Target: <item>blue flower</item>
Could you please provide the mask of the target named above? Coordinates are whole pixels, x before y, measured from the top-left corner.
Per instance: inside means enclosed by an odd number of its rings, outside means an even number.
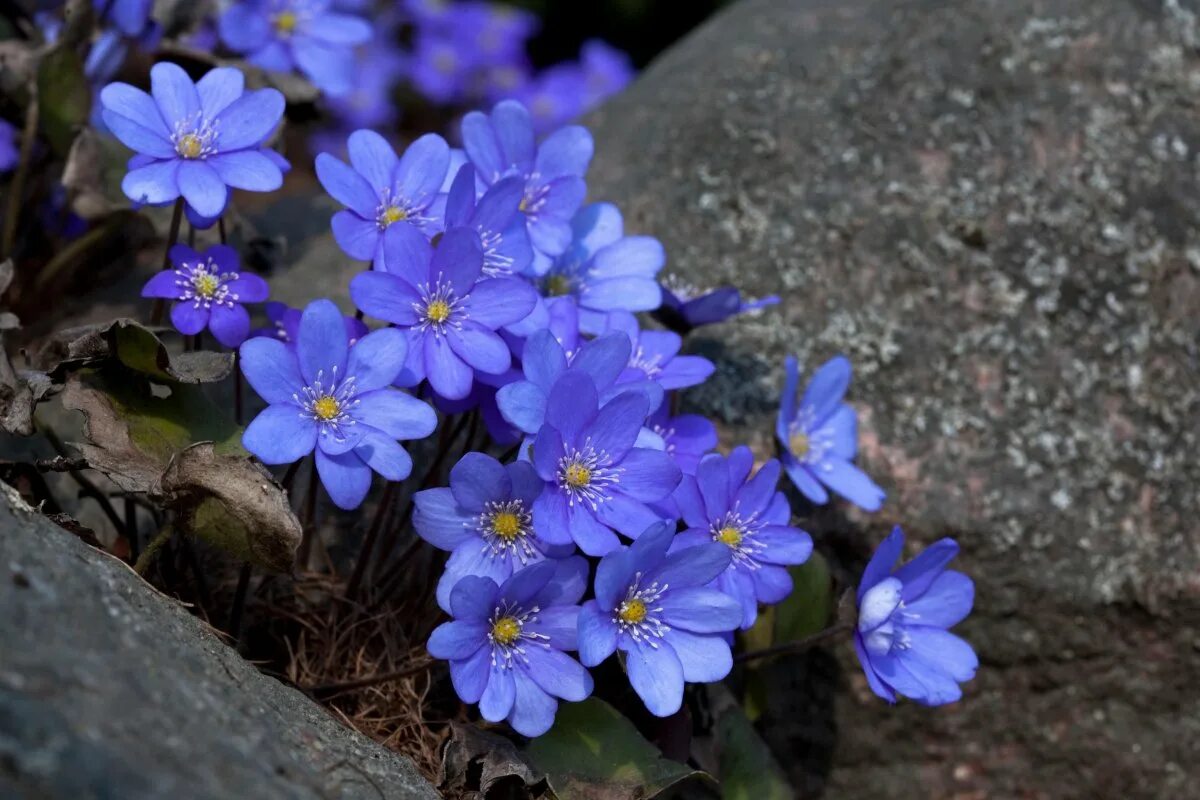
[[[573,547],[552,547],[537,537],[532,522],[533,503],[543,490],[543,483],[529,462],[517,462],[505,465],[482,453],[474,452],[465,455],[451,471],[449,488],[437,488],[416,492],[414,526],[419,536],[434,546],[452,553],[437,587],[437,601],[449,613],[451,591],[461,578],[471,575],[486,577],[501,583],[522,567],[544,560],[549,552],[559,558],[572,554]]]
[[[490,115],[477,111],[466,114],[462,123],[462,135],[467,155],[485,184],[490,185],[510,176],[517,176],[525,182],[520,210],[524,213],[531,243],[544,257],[562,254],[571,243],[571,220],[587,193],[583,178],[593,154],[594,146],[591,134],[581,126],[569,126],[556,130],[538,146],[528,110],[517,101],[503,101],[496,105]]]
[[[712,453],[702,460],[694,477],[685,474],[674,496],[688,528],[676,538],[673,549],[715,541],[727,547],[733,556],[729,566],[717,580],[716,587],[741,603],[741,629],[750,629],[756,620],[758,604],[776,604],[789,595],[794,585],[785,566],[805,563],[813,551],[810,534],[790,525],[791,511],[785,496],[777,490],[781,469],[778,460],[770,459],[751,477],[754,458],[748,447],[737,447],[728,458]]]
[[[587,77],[578,64],[563,62],[545,69],[513,93],[513,98],[529,109],[532,124],[538,135],[553,130],[583,114],[587,109],[586,102],[588,95]]]
[[[302,314],[302,310],[292,308],[281,302],[266,302],[263,309],[270,323],[270,326],[253,331],[251,336],[263,336],[281,341],[291,350],[295,350]],[[343,316],[348,342],[351,346],[368,333],[368,328],[363,322],[352,316]]]
[[[967,642],[947,630],[969,615],[974,599],[974,584],[968,576],[945,568],[958,552],[958,545],[950,538],[941,539],[899,569],[892,570],[903,550],[904,536],[898,525],[872,556],[857,592],[859,616],[854,639],[856,651],[872,691],[889,702],[896,703],[896,693],[932,707],[960,700],[960,683],[973,679],[979,663],[975,653]]]
[[[17,129],[5,120],[0,119],[0,174],[10,171],[16,166],[19,160],[19,133]]]
[[[665,450],[685,475],[694,475],[703,456],[713,450],[719,441],[715,426],[710,420],[700,415],[688,414],[671,417],[668,404],[663,404],[649,417],[648,428],[663,439]],[[623,389],[627,384],[619,384]]]
[[[843,399],[851,378],[851,365],[844,356],[836,356],[820,367],[814,374],[797,407],[796,403],[799,372],[796,360],[790,356],[785,360],[786,380],[776,426],[777,437],[783,449],[783,466],[798,490],[813,503],[824,504],[829,500],[826,487],[867,511],[877,511],[887,494],[851,462],[857,451],[857,425],[855,412]]]
[[[617,649],[626,654],[625,666],[632,686],[652,714],[662,717],[675,713],[681,706],[684,682],[715,682],[727,676],[733,665],[727,634],[739,625],[743,614],[737,600],[706,586],[728,567],[732,552],[722,544],[710,543],[669,552],[675,525],[662,522],[646,530],[630,547],[622,548],[602,558],[594,577],[596,598],[585,603],[579,615],[578,640],[580,661],[588,667],[599,665]]]
[[[483,272],[487,277],[507,276],[524,273],[532,261],[533,253],[519,207],[522,199],[524,184],[518,177],[505,178],[493,185],[476,201],[476,170],[468,164],[460,168],[454,179],[447,197],[445,212],[446,227],[467,227],[477,231],[484,255]]]
[[[608,313],[616,311],[638,312],[657,309],[662,301],[662,292],[656,277],[665,262],[665,252],[659,240],[646,236],[625,236],[620,211],[610,203],[595,203],[581,209],[571,221],[572,239],[570,247],[555,259],[542,280],[545,293],[549,297],[569,296],[576,299],[580,308],[580,325],[583,330],[594,333],[602,329]]]
[[[214,68],[195,84],[178,65],[161,61],[151,69],[151,94],[124,83],[111,83],[100,92],[104,123],[120,141],[138,153],[121,185],[129,199],[145,204],[164,204],[183,196],[200,216],[215,217],[224,212],[230,188],[270,192],[282,186],[282,173],[278,162],[264,153],[260,146],[282,120],[284,96],[272,88],[245,92],[243,74],[235,68]]]
[[[521,569],[499,585],[490,578],[470,576],[461,579],[450,593],[450,605],[454,619],[434,629],[427,646],[433,657],[449,660],[453,687],[464,703],[479,703],[480,714],[491,723],[507,720],[516,732],[533,738],[547,732],[553,723],[559,700],[580,701],[592,694],[593,681],[587,670],[563,651],[577,649],[578,600],[587,584],[578,581],[571,589],[559,584],[554,562],[546,561]],[[580,558],[567,560],[567,565],[576,575],[580,566],[586,575],[586,563]]]
[[[573,540],[587,555],[605,555],[620,545],[614,530],[633,538],[662,518],[646,504],[667,498],[679,483],[681,472],[663,451],[636,446],[649,408],[645,395],[635,391],[620,394],[600,408],[598,390],[590,377],[582,370],[569,370],[559,378],[549,393],[544,422],[533,444],[532,462],[547,486],[534,505],[534,527],[540,538],[552,544],[568,544]]]
[[[677,355],[682,346],[682,339],[678,334],[668,331],[640,329],[637,320],[630,312],[609,312],[603,331],[623,331],[633,343],[629,362],[620,379],[620,383],[649,380],[656,382],[668,391],[700,385],[716,370],[714,364],[703,356]]]
[[[148,23],[153,6],[153,0],[93,0],[93,6],[98,11],[104,12],[100,22],[109,21],[123,34],[130,37],[135,37],[142,33]]]
[[[589,110],[597,106],[605,100],[623,90],[632,80],[635,74],[630,57],[625,53],[598,39],[591,39],[583,43],[580,54],[580,63],[584,78],[585,92],[583,101],[585,108]]]
[[[168,252],[174,269],[161,271],[148,281],[142,291],[142,296],[175,300],[170,314],[173,324],[182,334],[193,335],[208,327],[219,342],[227,347],[236,348],[246,339],[250,329],[250,317],[243,304],[265,302],[269,292],[268,284],[260,276],[240,271],[238,254],[233,248],[223,245],[214,245],[200,254],[185,245],[177,244]]]
[[[631,348],[628,336],[616,332],[585,342],[569,354],[549,330],[542,330],[530,337],[524,347],[522,358],[524,378],[505,385],[497,392],[497,404],[502,415],[509,423],[526,434],[537,434],[545,421],[548,398],[556,382],[569,367],[587,374],[598,392],[601,404],[605,404],[619,393],[637,390],[646,395],[649,407],[657,407],[662,401],[662,387],[649,381],[633,384],[615,384],[627,364]]]
[[[778,296],[769,296],[758,300],[748,301],[743,300],[739,290],[731,286],[726,286],[705,292],[682,282],[675,276],[668,276],[663,285],[662,306],[657,313],[663,323],[680,334],[686,334],[695,328],[724,321],[734,316],[755,312],[780,302]]]
[[[407,340],[409,355],[400,385],[415,385],[427,377],[432,388],[442,397],[453,400],[465,398],[472,389],[475,371],[495,375],[505,372],[512,362],[508,345],[495,333],[496,329],[521,320],[534,308],[537,298],[534,288],[519,279],[502,277],[488,278],[482,275],[483,254],[476,231],[465,227],[446,231],[435,250],[423,238],[413,241],[413,246],[388,263],[388,272],[372,271],[359,274],[351,281],[350,294],[356,305],[366,313],[399,326]]]
[[[372,260],[376,269],[383,269],[404,259],[406,249],[423,247],[428,238],[441,231],[444,195],[440,192],[450,163],[450,150],[444,139],[434,134],[424,135],[411,144],[400,158],[382,136],[370,130],[358,130],[348,138],[348,148],[351,166],[326,153],[318,155],[315,162],[317,176],[328,193],[348,209],[335,214],[331,221],[334,238],[346,254],[359,260]]]
[[[419,94],[436,104],[449,105],[462,100],[476,65],[470,53],[463,48],[458,40],[451,36],[419,30],[416,36],[408,72],[409,79]]]
[[[438,417],[430,406],[390,387],[403,366],[407,350],[402,332],[389,329],[373,331],[350,347],[342,314],[330,300],[316,300],[304,310],[294,350],[274,339],[260,337],[247,340],[240,348],[240,365],[249,383],[269,405],[246,428],[242,441],[246,449],[267,464],[291,463],[315,450],[317,471],[333,502],[344,510],[358,507],[370,489],[372,470],[395,482],[409,476],[413,461],[396,440],[422,439],[435,429]]]
[[[362,18],[330,11],[330,0],[246,0],[228,7],[219,20],[220,38],[232,51],[245,54],[249,62],[268,71],[291,72],[297,69],[318,88],[331,95],[344,94],[352,89],[355,72],[354,47],[367,43],[372,35],[371,25]]]

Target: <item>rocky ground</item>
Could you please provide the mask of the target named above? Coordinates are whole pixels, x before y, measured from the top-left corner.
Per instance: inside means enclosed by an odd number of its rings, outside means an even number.
[[[1200,775],[1200,692],[1193,681],[1200,645],[1200,531],[1197,526],[1200,294],[1200,121],[1200,36],[1195,3],[1173,0],[986,0],[963,4],[932,0],[748,0],[729,9],[656,63],[633,88],[590,119],[599,145],[590,191],[623,206],[629,230],[662,238],[674,272],[695,284],[733,283],[755,294],[780,293],[782,308],[714,330],[702,347],[720,356],[718,373],[691,403],[724,419],[732,439],[767,442],[786,352],[812,366],[840,351],[857,365],[852,397],[862,416],[862,461],[890,492],[879,515],[817,521],[824,546],[852,570],[894,523],[902,523],[916,544],[954,534],[978,583],[977,612],[962,629],[978,648],[984,666],[962,704],[947,709],[886,708],[852,676],[839,697],[829,797],[1181,797]],[[779,756],[803,772],[805,741]],[[858,671],[848,648],[838,651],[846,676]]]

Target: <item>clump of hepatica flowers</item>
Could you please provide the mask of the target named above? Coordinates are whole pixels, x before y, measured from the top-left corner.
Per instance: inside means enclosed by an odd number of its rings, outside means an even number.
[[[360,505],[370,488],[373,470],[393,481],[404,480],[412,470],[412,460],[396,440],[419,439],[431,434],[437,423],[435,412],[426,404],[390,386],[404,366],[407,349],[403,333],[390,329],[373,331],[350,347],[343,316],[330,300],[316,300],[304,310],[294,350],[279,340],[256,336],[240,347],[241,367],[250,385],[269,405],[246,428],[242,445],[266,464],[287,464],[315,452],[317,472],[335,505],[350,510]]]
[[[713,542],[727,546],[732,560],[714,585],[741,603],[741,629],[749,629],[756,621],[759,603],[772,604],[780,602],[792,592],[792,580],[785,566],[803,564],[812,553],[812,539],[807,533],[790,525],[791,511],[786,498],[777,488],[780,472],[780,463],[773,459],[767,462],[751,477],[753,457],[748,447],[738,447],[727,457],[711,454],[701,461],[694,475],[684,475],[675,498],[688,528],[676,538],[673,547],[678,548]]]
[[[956,701],[961,697],[960,683],[973,679],[979,661],[969,644],[947,630],[969,615],[974,599],[974,584],[967,575],[947,569],[948,563],[958,554],[958,544],[949,538],[938,541],[898,569],[892,569],[903,551],[904,535],[898,526],[877,550],[867,566],[857,592],[859,615],[854,635],[854,646],[873,693],[894,704],[898,693],[924,705],[940,705]]]
[[[169,203],[182,196],[199,216],[216,218],[224,212],[230,188],[257,191],[273,191],[283,185],[279,157],[267,155],[262,146],[281,121],[285,103],[281,93],[271,88],[245,92],[243,74],[235,68],[215,68],[195,83],[180,66],[164,61],[151,68],[151,94],[124,83],[110,83],[100,93],[103,121],[121,142],[136,152],[121,186],[126,195],[136,202],[154,205]]]
[[[236,349],[246,339],[250,329],[250,316],[243,304],[264,302],[270,290],[265,280],[254,274],[240,272],[237,251],[225,245],[215,245],[200,253],[184,245],[176,245],[168,252],[174,269],[159,271],[143,288],[142,297],[175,300],[170,316],[174,325],[182,334],[192,335],[199,333],[207,327],[222,345]]]
[[[553,723],[559,699],[579,702],[590,695],[594,686],[590,673],[563,651],[578,649],[578,603],[582,582],[573,590],[554,585],[558,578],[554,563],[542,562],[521,569],[499,584],[489,577],[467,576],[458,581],[449,595],[453,620],[438,627],[431,636],[427,647],[433,656],[449,660],[452,683],[463,701],[479,704],[480,714],[492,723],[507,720],[518,733],[532,737],[545,733]]]
[[[857,424],[855,412],[843,399],[851,379],[851,364],[845,357],[837,356],[822,365],[816,372],[797,405],[799,370],[795,359],[789,356],[785,362],[786,380],[776,425],[776,434],[783,451],[782,462],[791,480],[799,491],[813,503],[824,504],[829,500],[828,490],[832,490],[866,511],[878,511],[885,497],[884,491],[851,462],[857,451]]]

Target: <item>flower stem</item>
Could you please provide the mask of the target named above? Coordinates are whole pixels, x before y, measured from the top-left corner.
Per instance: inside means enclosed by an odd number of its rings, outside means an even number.
[[[244,562],[240,570],[233,603],[230,614],[227,631],[235,644],[240,636],[243,616],[252,570],[250,562]]]
[[[242,376],[240,366],[240,349],[235,349],[233,370],[235,375],[235,390],[234,395],[235,417],[235,423],[239,426],[243,424],[243,401]]]
[[[163,263],[161,269],[166,270],[171,267],[170,250],[177,243],[182,220],[184,205],[184,200],[182,196],[176,202],[164,254]],[[156,325],[161,324],[166,302],[160,298],[155,301],[151,314],[150,325]]]
[[[853,630],[853,626],[847,623],[839,623],[802,639],[781,643],[770,647],[738,654],[733,658],[736,663],[741,663],[781,654],[801,652],[836,638]]]
[[[390,510],[396,491],[396,484],[389,480],[386,484],[360,552],[344,595],[347,600],[353,601],[358,592],[368,562],[373,551],[376,540],[383,526],[383,522]]]
[[[314,526],[316,499],[319,483],[316,465],[316,458],[314,452],[311,462],[310,476],[305,497],[305,507],[301,523],[303,532],[301,542],[297,551],[297,564],[300,569],[306,569],[309,561],[313,539],[315,535]]]
[[[150,567],[157,558],[158,554],[173,534],[174,530],[173,526],[168,524],[148,545],[134,565],[134,571],[144,578]]]

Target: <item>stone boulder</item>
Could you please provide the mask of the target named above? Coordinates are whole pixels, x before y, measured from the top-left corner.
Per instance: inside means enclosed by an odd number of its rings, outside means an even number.
[[[142,581],[126,565],[91,548],[33,511],[5,484],[0,484],[0,727],[0,796],[7,798],[156,800],[169,797],[195,799],[409,798],[435,800],[439,795],[407,760],[342,725],[304,695],[263,674],[218,639],[204,623]]]
[[[704,333],[698,347],[719,357],[718,373],[689,403],[724,420],[734,439],[768,447],[784,354],[795,353],[810,369],[837,351],[849,354],[857,369],[850,397],[861,413],[862,462],[890,493],[879,515],[821,516],[814,525],[821,547],[854,571],[893,524],[902,522],[915,546],[952,534],[962,543],[961,565],[977,580],[976,613],[961,629],[981,653],[982,669],[961,704],[942,709],[890,708],[866,692],[849,646],[837,650],[843,673],[828,797],[1182,797],[1200,778],[1200,498],[1200,347],[1200,27],[1192,0],[748,0],[731,6],[653,64],[634,87],[588,119],[599,147],[590,178],[591,196],[620,204],[629,230],[662,238],[674,272],[694,284],[736,283],[751,295],[781,294],[784,306]],[[781,762],[809,763],[799,743]]]

